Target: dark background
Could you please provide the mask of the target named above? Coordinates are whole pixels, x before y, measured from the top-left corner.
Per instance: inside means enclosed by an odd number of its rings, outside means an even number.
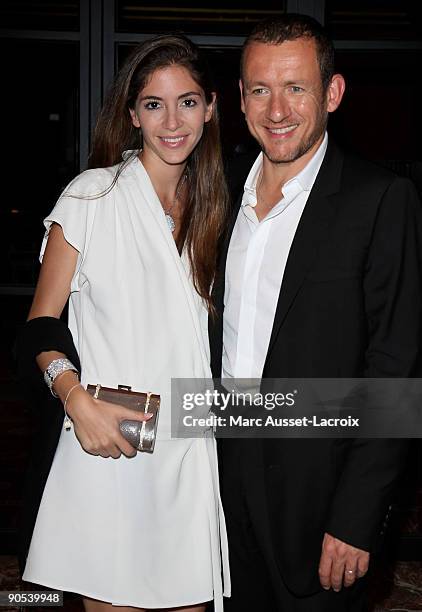
[[[222,123],[222,133],[225,156],[231,156],[252,146],[239,106],[238,79],[238,61],[243,38],[257,19],[289,10],[311,14],[324,22],[334,39],[337,51],[337,68],[346,77],[347,89],[341,108],[330,118],[329,132],[338,142],[375,161],[412,178],[422,193],[422,120],[421,116],[422,12],[418,2],[382,1],[359,1],[263,0],[243,3],[240,10],[236,1],[185,2],[101,0],[43,2],[15,0],[0,3],[0,55],[2,59],[0,109],[2,144],[2,196],[0,200],[0,290],[1,307],[0,394],[0,555],[15,553],[20,494],[29,447],[36,424],[29,405],[24,402],[16,381],[12,352],[14,339],[28,312],[39,267],[37,259],[43,233],[42,221],[69,180],[85,167],[94,120],[105,90],[117,68],[137,42],[154,33],[182,30],[205,48],[216,77]],[[398,559],[422,559],[422,487],[421,444],[419,440],[414,445],[400,489],[389,533],[389,554]]]

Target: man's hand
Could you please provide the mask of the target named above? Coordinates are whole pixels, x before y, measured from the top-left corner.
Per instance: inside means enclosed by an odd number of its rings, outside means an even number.
[[[345,587],[351,586],[359,578],[364,576],[368,569],[369,559],[370,553],[357,548],[343,542],[327,533],[325,533],[322,546],[322,550],[319,567],[319,576],[322,587],[327,590],[331,588],[337,592],[341,590],[343,583]]]

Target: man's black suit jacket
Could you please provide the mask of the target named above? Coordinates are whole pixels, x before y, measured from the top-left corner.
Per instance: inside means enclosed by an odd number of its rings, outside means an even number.
[[[263,378],[414,377],[421,375],[422,282],[422,231],[420,201],[411,182],[383,169],[345,153],[330,142],[325,157],[299,223],[290,251],[281,287],[263,374]],[[270,439],[256,442],[262,445],[264,486],[272,544],[281,575],[291,591],[299,595],[309,594],[319,589],[318,566],[324,531],[365,551],[373,549],[407,450],[406,442],[399,440],[342,439]],[[225,267],[228,245],[241,200],[240,190],[222,253],[213,293],[218,316],[209,324],[213,375],[218,378],[221,374]],[[242,187],[251,165],[250,161],[231,178],[232,184]]]

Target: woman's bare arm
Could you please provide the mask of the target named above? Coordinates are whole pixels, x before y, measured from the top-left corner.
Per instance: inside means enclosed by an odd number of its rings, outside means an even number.
[[[81,385],[72,391],[67,404],[67,412],[74,422],[75,432],[82,447],[88,452],[106,457],[119,457],[122,452],[128,456],[133,456],[136,452],[120,433],[119,424],[123,419],[146,420],[145,415],[123,407],[93,399]],[[28,319],[29,320],[39,317],[48,316],[59,318],[70,295],[71,281],[78,261],[78,251],[65,240],[62,228],[54,223],[50,230],[39,277]],[[54,383],[54,390],[64,404],[69,391],[79,382],[75,372],[68,371],[60,375]],[[47,351],[39,354],[35,360],[43,372],[54,359],[66,356],[56,351]]]
[[[29,313],[28,320],[42,316],[49,316],[59,318],[69,297],[71,281],[76,267],[78,256],[78,251],[65,240],[62,228],[58,224],[53,224],[50,230],[39,278],[35,292],[34,299]]]

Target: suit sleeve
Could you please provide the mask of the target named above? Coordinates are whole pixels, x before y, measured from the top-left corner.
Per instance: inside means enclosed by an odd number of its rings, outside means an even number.
[[[365,365],[365,377],[372,378],[396,377],[394,378],[421,377],[422,297],[422,232],[421,205],[412,182],[397,177],[389,186],[381,200],[373,230],[363,282],[368,338]],[[362,439],[354,439],[351,444],[332,504],[326,531],[338,538],[359,548],[370,551],[374,548],[379,534],[381,523],[385,515],[407,455],[409,441],[402,439]]]

